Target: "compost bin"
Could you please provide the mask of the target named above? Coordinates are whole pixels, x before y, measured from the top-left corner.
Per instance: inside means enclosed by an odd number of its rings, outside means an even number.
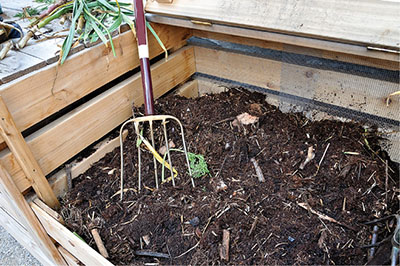
[[[380,228],[378,242],[393,235],[399,197],[399,57],[399,34],[395,19],[400,7],[394,3],[379,1],[362,2],[330,1],[326,3],[290,2],[191,1],[148,1],[147,17],[169,54],[167,60],[156,39],[149,34],[151,66],[155,98],[169,93],[156,103],[159,112],[173,114],[183,121],[189,152],[203,157],[209,172],[197,177],[193,188],[186,170],[178,163],[184,159],[176,152],[178,174],[176,188],[169,182],[154,190],[154,173],[143,175],[143,189],[138,192],[136,151],[141,145],[133,127],[124,132],[127,153],[124,203],[116,196],[120,174],[117,132],[124,121],[142,112],[138,108],[143,102],[137,45],[132,31],[125,27],[113,37],[115,57],[110,48],[101,43],[78,46],[61,66],[55,54],[39,56],[33,47],[44,50],[48,44],[30,42],[18,52],[13,51],[0,63],[11,66],[18,55],[28,62],[13,70],[2,71],[1,88],[1,152],[0,217],[2,226],[44,264],[94,264],[105,265],[123,263],[247,263],[307,264],[314,263],[385,263],[390,261],[391,241],[376,247],[376,255],[372,256],[368,247],[373,226],[368,223],[377,219],[387,219],[376,223]],[[99,254],[91,236],[92,228],[97,230],[110,256],[109,260]],[[171,137],[177,150],[183,144]],[[144,170],[153,168],[150,156]],[[178,98],[175,93],[196,99]],[[151,155],[142,147],[144,156]],[[223,94],[202,96],[219,92]]]

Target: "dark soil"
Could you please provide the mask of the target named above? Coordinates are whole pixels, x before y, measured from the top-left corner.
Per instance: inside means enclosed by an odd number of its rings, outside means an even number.
[[[157,102],[157,113],[174,115],[182,122],[189,151],[205,157],[211,174],[195,179],[196,187],[192,188],[183,153],[172,152],[173,165],[178,171],[175,188],[170,182],[155,190],[153,162],[150,152],[142,145],[142,191],[137,194],[138,182],[136,137],[132,127],[124,145],[125,163],[125,181],[124,188],[129,189],[124,195],[123,202],[115,193],[119,191],[120,165],[119,148],[108,154],[84,174],[74,180],[74,188],[65,197],[62,212],[68,227],[97,250],[88,228],[96,225],[110,255],[110,261],[116,264],[139,264],[150,262],[166,264],[363,264],[367,262],[368,248],[361,247],[370,244],[372,225],[365,226],[361,223],[396,213],[398,209],[397,189],[399,176],[396,166],[389,164],[388,175],[385,166],[386,156],[379,149],[377,136],[372,129],[365,130],[360,124],[331,121],[311,122],[300,114],[283,114],[276,108],[266,104],[264,95],[234,89],[226,93],[193,99],[169,96]],[[245,112],[260,118],[256,124],[233,126],[234,117]],[[230,232],[229,261],[220,259],[220,250],[224,228]],[[167,125],[170,137],[178,148],[182,148],[178,126],[171,122]],[[134,252],[141,250],[165,253],[171,259],[139,256]],[[395,224],[390,220],[380,229],[379,240],[389,236]],[[313,210],[335,219],[338,224],[320,218],[309,210],[300,207],[298,203],[305,203]],[[298,167],[306,159],[308,150],[312,145],[316,156],[302,170]],[[257,161],[265,178],[265,182],[258,181],[252,158]],[[161,131],[156,129],[156,143],[162,143]],[[224,190],[220,188],[222,182],[227,186]]]

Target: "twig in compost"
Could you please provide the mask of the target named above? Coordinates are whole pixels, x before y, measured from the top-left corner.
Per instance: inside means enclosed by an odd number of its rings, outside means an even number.
[[[320,167],[324,159],[328,149],[330,145],[330,143],[328,143],[327,147],[326,147],[324,152],[320,160],[317,168],[317,172],[316,172],[315,176],[317,175],[320,169]]]
[[[70,164],[66,164],[65,167],[67,182],[67,187],[68,191],[71,191],[72,187],[72,172],[71,174],[72,165]]]
[[[208,221],[202,232],[200,240],[192,247],[183,253],[173,258],[176,259],[182,257],[187,254],[198,246],[202,240],[209,225],[212,219],[215,217],[218,219],[221,216],[227,211],[231,208],[230,207],[228,204],[228,207],[223,210],[219,213],[220,211],[218,211],[214,214],[208,218]]]
[[[230,232],[226,229],[224,229],[223,232],[222,244],[219,249],[219,253],[221,260],[229,261],[229,248],[230,236]]]
[[[161,258],[170,259],[170,255],[164,253],[149,251],[142,250],[138,250],[133,253],[138,256],[143,256],[152,257]]]
[[[336,219],[333,218],[321,213],[321,212],[314,210],[306,203],[301,203],[297,202],[298,205],[303,208],[318,216],[320,219],[325,220],[330,222],[335,223],[342,226],[354,231],[358,231],[356,229],[351,226],[348,225],[336,220]]]
[[[265,179],[261,169],[258,164],[256,160],[253,158],[251,158],[251,162],[252,162],[256,171],[256,172],[258,179],[259,182],[265,182]]]
[[[215,177],[219,177],[218,176],[221,172],[223,168],[226,161],[228,155],[226,155],[223,161],[219,170],[215,176]]]
[[[97,229],[95,228],[90,231],[95,241],[96,245],[97,246],[100,253],[103,257],[107,258],[109,257],[108,253],[100,236]]]
[[[185,255],[197,247],[200,243],[200,241],[198,241],[195,245],[183,253],[173,258],[175,259],[179,258]]]
[[[258,217],[256,216],[252,224],[249,232],[248,235],[249,236],[252,234],[256,227],[258,221]]]
[[[313,146],[310,146],[308,149],[307,157],[305,161],[298,167],[302,170],[303,170],[306,165],[315,157],[315,154],[313,150]]]
[[[385,164],[385,203],[388,204],[388,176],[389,178],[388,171],[388,162],[386,159]]]

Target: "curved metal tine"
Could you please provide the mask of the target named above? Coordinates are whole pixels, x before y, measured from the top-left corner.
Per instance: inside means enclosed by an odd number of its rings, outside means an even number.
[[[154,167],[155,179],[156,189],[159,189],[158,179],[157,168],[156,159],[154,155],[153,156],[153,161]],[[156,149],[154,140],[153,125],[152,120],[149,121],[150,127],[150,132],[152,144],[153,148]]]
[[[186,144],[185,140],[183,127],[179,120],[177,120],[181,128],[182,141],[185,155],[188,168],[189,173],[191,180],[192,186],[195,187],[194,179],[193,179],[191,170],[190,165],[190,161],[189,163],[187,148],[186,149]]]
[[[120,142],[120,199],[122,202],[123,198],[123,186],[124,168],[124,163],[123,148],[123,144],[122,135],[123,127],[130,121],[126,121],[122,126],[121,125],[119,138]]]
[[[139,145],[138,150],[138,192],[142,191],[141,190],[141,150]],[[134,120],[134,124],[136,135],[137,133],[137,138],[140,138],[139,126],[139,122],[135,121]]]
[[[193,179],[191,170],[190,165],[189,159],[188,158],[188,154],[187,150],[186,145],[184,134],[184,131],[182,123],[177,118],[172,116],[168,116],[168,118],[175,120],[179,125],[181,130],[182,139],[184,151],[188,168],[189,174],[191,178],[192,186],[195,187],[194,179]]]
[[[120,166],[121,170],[120,177],[120,199],[122,202],[123,198],[123,187],[124,169],[124,163],[123,148],[123,144],[122,133],[125,126],[129,123],[134,122],[134,118],[132,119],[130,119],[124,123],[123,124],[120,129],[120,133],[119,137],[120,143],[120,162],[121,162]]]
[[[172,181],[173,186],[175,187],[175,183],[173,169],[173,165],[172,165],[170,153],[168,139],[166,127],[166,119],[163,119],[162,121],[164,133],[165,142],[168,158],[169,163],[170,167],[170,169]]]

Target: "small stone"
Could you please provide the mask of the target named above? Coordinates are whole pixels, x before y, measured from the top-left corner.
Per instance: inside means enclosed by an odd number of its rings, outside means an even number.
[[[197,216],[195,217],[188,222],[194,227],[196,227],[200,224],[200,220]]]

